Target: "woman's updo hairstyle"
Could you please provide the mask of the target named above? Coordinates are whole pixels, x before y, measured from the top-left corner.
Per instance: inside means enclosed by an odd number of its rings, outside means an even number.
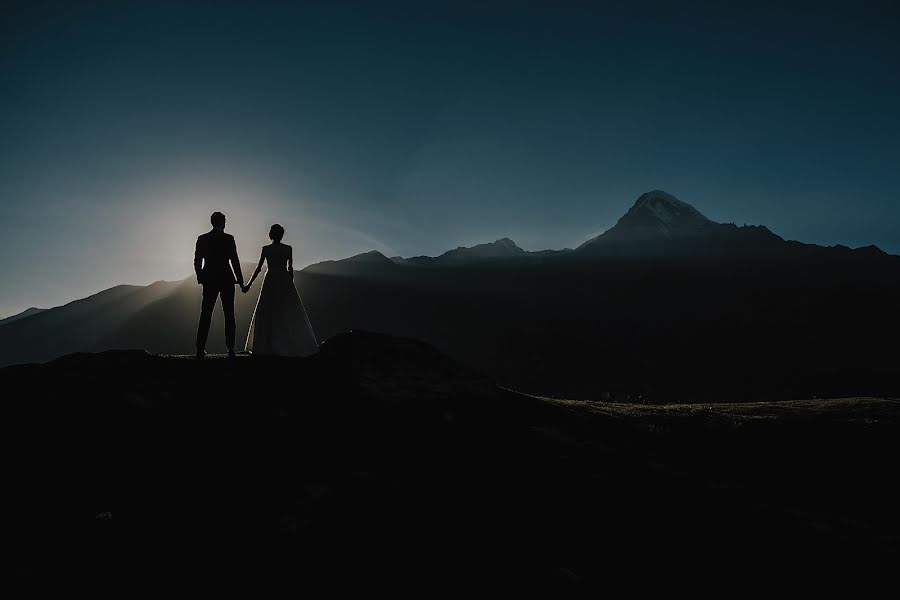
[[[269,233],[269,238],[274,241],[280,242],[284,236],[285,230],[280,224],[275,224],[271,226]]]

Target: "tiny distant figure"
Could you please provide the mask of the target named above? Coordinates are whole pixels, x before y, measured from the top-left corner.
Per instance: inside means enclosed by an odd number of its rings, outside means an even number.
[[[314,354],[318,349],[316,338],[304,306],[295,286],[293,278],[292,247],[282,243],[285,230],[280,224],[270,227],[269,236],[273,243],[263,247],[259,262],[248,284],[242,287],[243,293],[247,292],[261,271],[263,263],[267,262],[267,270],[252,318],[248,337],[245,349],[255,355],[302,356]]]
[[[224,232],[226,221],[225,215],[220,212],[214,212],[210,218],[213,229],[197,238],[194,259],[194,267],[198,283],[203,286],[201,315],[199,320],[196,343],[196,357],[201,360],[206,354],[205,350],[212,315],[217,299],[221,296],[225,325],[225,336],[229,357],[234,357],[235,333],[236,327],[234,306],[235,284],[243,285],[243,277],[235,243],[234,237]]]

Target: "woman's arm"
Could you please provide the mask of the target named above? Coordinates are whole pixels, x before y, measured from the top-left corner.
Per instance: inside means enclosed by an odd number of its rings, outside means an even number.
[[[244,286],[242,286],[242,291],[246,292],[252,285],[259,274],[263,265],[265,258],[265,248],[263,248],[258,264],[253,274],[248,283]]]

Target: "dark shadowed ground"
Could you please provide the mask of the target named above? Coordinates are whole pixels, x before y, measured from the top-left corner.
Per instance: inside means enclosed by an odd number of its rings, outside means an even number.
[[[584,588],[611,592],[625,585],[635,594],[659,589],[734,595],[849,585],[859,590],[887,574],[900,546],[896,461],[900,428],[900,403],[876,398],[720,405],[692,404],[648,406],[542,399],[503,390],[419,342],[356,332],[332,337],[318,355],[307,359],[213,358],[202,362],[130,351],[74,355],[50,363],[0,369],[13,468],[7,493],[15,500],[15,522],[24,532],[18,552],[32,587],[51,585],[73,590],[84,584],[114,592],[263,591],[267,588],[412,591],[426,596],[449,589],[467,593],[495,588],[556,593]]]

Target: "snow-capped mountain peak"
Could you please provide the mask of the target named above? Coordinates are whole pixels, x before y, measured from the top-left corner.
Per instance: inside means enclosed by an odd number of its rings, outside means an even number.
[[[720,224],[709,219],[692,206],[661,190],[654,190],[641,195],[634,204],[618,221],[616,225],[602,234],[587,241],[579,247],[580,251],[641,255],[706,254],[748,254],[774,251],[784,241],[764,227],[738,227],[733,224]]]
[[[628,214],[641,212],[654,217],[666,225],[673,225],[677,222],[685,219],[709,222],[709,220],[692,206],[661,190],[655,190],[641,195]]]
[[[636,244],[644,246],[672,240],[694,239],[707,234],[718,226],[692,206],[661,190],[654,190],[642,194],[633,205],[618,221],[615,226],[600,235],[582,244],[581,248],[596,248],[609,245]]]

